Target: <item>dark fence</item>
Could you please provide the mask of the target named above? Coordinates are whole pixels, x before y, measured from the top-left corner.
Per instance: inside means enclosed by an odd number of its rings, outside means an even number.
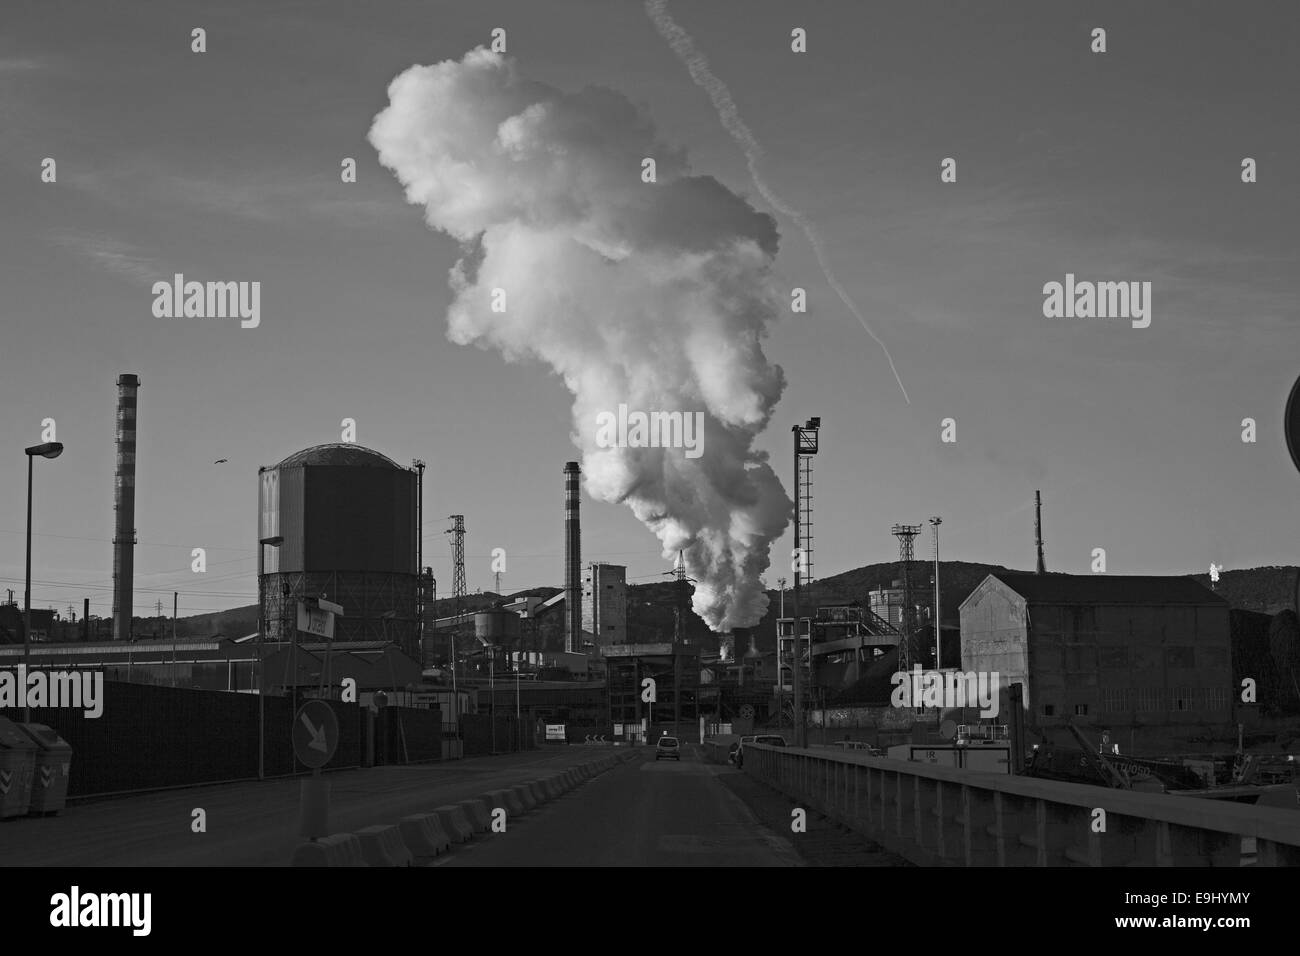
[[[102,716],[93,719],[85,717],[81,709],[32,708],[31,721],[52,727],[73,749],[69,787],[70,798],[258,777],[258,700],[257,695],[163,687],[105,680]],[[268,777],[309,772],[294,758],[290,736],[294,709],[288,698],[265,697],[265,772]],[[361,764],[361,722],[357,705],[332,701],[340,731],[339,747],[326,769],[353,767]],[[0,715],[15,721],[22,720],[21,708],[0,708]]]
[[[379,719],[381,739],[386,740],[386,751],[378,755],[377,764],[403,764],[442,759],[444,728],[440,709],[389,706],[382,711]]]
[[[536,749],[531,721],[523,720],[522,728],[513,715],[497,715],[494,730],[492,718],[486,714],[469,714],[460,716],[465,757],[473,756]]]

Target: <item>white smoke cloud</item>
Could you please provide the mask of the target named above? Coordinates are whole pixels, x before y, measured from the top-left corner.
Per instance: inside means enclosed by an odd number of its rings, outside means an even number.
[[[778,240],[775,223],[711,177],[690,175],[684,154],[659,142],[648,115],[616,91],[592,87],[571,94],[518,77],[512,60],[479,48],[454,61],[410,68],[391,81],[388,106],[376,116],[369,137],[382,163],[396,174],[410,202],[424,207],[426,224],[461,241],[466,253],[452,270],[448,336],[456,343],[498,348],[508,360],[541,359],[561,375],[574,397],[574,440],[582,452],[586,491],[597,500],[625,503],[660,539],[666,559],[683,549],[689,575],[696,579],[694,610],[717,632],[756,624],[768,606],[759,579],[768,566],[770,543],[784,532],[794,508],[754,440],[767,424],[786,384],[781,369],[768,363],[761,344],[784,301],[770,277]],[[703,454],[688,459],[683,449],[598,447],[597,416],[622,404],[632,410],[704,413]],[[640,181],[644,157],[656,159],[657,183]],[[490,309],[494,288],[506,292],[506,312]]]

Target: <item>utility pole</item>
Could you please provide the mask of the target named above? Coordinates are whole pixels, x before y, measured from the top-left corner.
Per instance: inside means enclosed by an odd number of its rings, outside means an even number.
[[[939,549],[938,528],[942,521],[941,517],[935,515],[929,519],[933,530],[934,564],[934,608],[932,618],[935,637],[936,659],[935,669],[942,669],[941,638],[941,623]]]
[[[463,605],[467,590],[465,574],[465,555],[464,548],[465,528],[463,515],[452,515],[448,517],[454,524],[445,533],[452,535],[451,539],[453,562],[453,582],[454,616],[450,632],[452,636],[452,652],[454,657],[454,631],[461,621]]]

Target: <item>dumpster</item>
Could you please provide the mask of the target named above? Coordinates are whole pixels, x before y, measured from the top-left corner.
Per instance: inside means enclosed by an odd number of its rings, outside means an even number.
[[[69,781],[72,747],[50,727],[36,722],[16,725],[23,730],[36,747],[32,778],[29,814],[54,814],[65,808]]]
[[[30,804],[36,745],[16,724],[6,718],[0,717],[0,819],[27,814]]]

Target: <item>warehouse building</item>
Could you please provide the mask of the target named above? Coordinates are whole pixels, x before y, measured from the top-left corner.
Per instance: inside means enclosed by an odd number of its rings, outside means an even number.
[[[1081,724],[1109,727],[1228,724],[1232,721],[1232,676],[1228,602],[1187,577],[1042,574],[1000,572],[988,575],[961,605],[962,671],[999,673],[1001,715],[1009,714],[1007,688],[1013,681],[1024,684],[1025,726],[1042,729],[1063,726],[1068,716]]]

